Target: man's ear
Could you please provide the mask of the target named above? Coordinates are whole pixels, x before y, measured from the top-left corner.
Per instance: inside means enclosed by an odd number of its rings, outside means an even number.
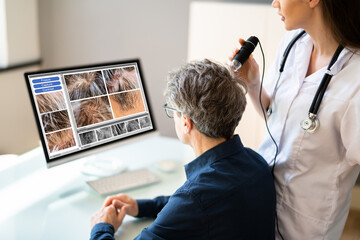
[[[314,7],[318,6],[321,0],[308,0],[309,6],[310,8],[314,8]]]
[[[191,119],[184,115],[182,116],[183,120],[183,128],[184,134],[186,134],[190,133],[190,132],[194,126],[192,121],[191,120]]]

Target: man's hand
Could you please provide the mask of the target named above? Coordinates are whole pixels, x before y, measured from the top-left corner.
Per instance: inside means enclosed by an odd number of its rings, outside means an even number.
[[[116,195],[110,196],[105,199],[103,207],[106,207],[112,205],[118,208],[124,209],[125,213],[128,215],[135,217],[139,214],[139,208],[137,203],[135,199],[132,198],[125,194],[121,193]]]
[[[115,231],[115,233],[122,223],[123,220],[126,214],[125,210],[122,208],[118,208],[119,205],[115,199],[114,201],[114,205],[110,205],[106,207],[101,208],[100,210],[91,217],[91,229],[98,223],[106,223],[110,224],[114,227]]]
[[[111,205],[115,206],[116,208],[124,210],[124,211],[126,214],[134,217],[138,215],[139,210],[138,209],[138,205],[136,200],[132,198],[125,194],[121,194],[123,193],[120,194],[107,197],[105,201],[104,202],[103,207],[107,207]]]

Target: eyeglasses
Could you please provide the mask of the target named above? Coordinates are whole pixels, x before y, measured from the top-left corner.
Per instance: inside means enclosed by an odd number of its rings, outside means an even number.
[[[174,118],[175,111],[176,112],[177,112],[181,113],[182,112],[174,108],[168,106],[168,104],[165,104],[163,107],[167,116],[170,118]]]

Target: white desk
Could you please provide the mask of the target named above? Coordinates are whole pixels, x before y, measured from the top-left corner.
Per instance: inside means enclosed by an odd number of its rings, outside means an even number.
[[[0,171],[0,239],[11,240],[15,239],[28,240],[54,240],[89,239],[90,233],[90,217],[101,207],[105,197],[97,194],[84,182],[90,178],[82,175],[80,170],[84,160],[78,160],[49,169],[46,168],[42,149],[37,148],[24,154],[18,159],[19,163],[7,169]],[[179,140],[170,138],[156,136],[118,147],[100,154],[105,158],[109,156],[117,156],[121,160],[127,162],[129,170],[146,167],[160,177],[162,181],[153,185],[125,192],[135,198],[151,198],[161,195],[170,195],[185,181],[185,174],[183,166],[194,158],[191,148],[182,144]],[[153,220],[139,220],[126,215],[122,226],[115,235],[116,239],[132,239],[140,233],[141,229],[149,225]],[[172,160],[177,162],[177,169],[172,173],[163,173],[154,166],[156,162],[161,160]]]

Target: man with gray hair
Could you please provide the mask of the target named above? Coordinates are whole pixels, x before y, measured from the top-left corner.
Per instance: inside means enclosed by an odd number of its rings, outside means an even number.
[[[115,195],[107,198],[102,209],[92,217],[92,226],[91,239],[113,239],[113,234],[121,224],[125,214],[137,217],[146,217],[157,218],[149,227],[144,229],[136,239],[197,239],[274,239],[275,221],[275,190],[272,177],[268,165],[262,157],[250,149],[243,146],[238,135],[233,135],[246,107],[245,86],[231,74],[227,67],[205,60],[187,64],[169,74],[167,87],[165,94],[167,102],[164,106],[167,116],[174,119],[177,136],[182,142],[191,146],[195,152],[196,158],[185,166],[187,180],[171,197],[160,197],[150,200],[136,200],[124,194]]]

